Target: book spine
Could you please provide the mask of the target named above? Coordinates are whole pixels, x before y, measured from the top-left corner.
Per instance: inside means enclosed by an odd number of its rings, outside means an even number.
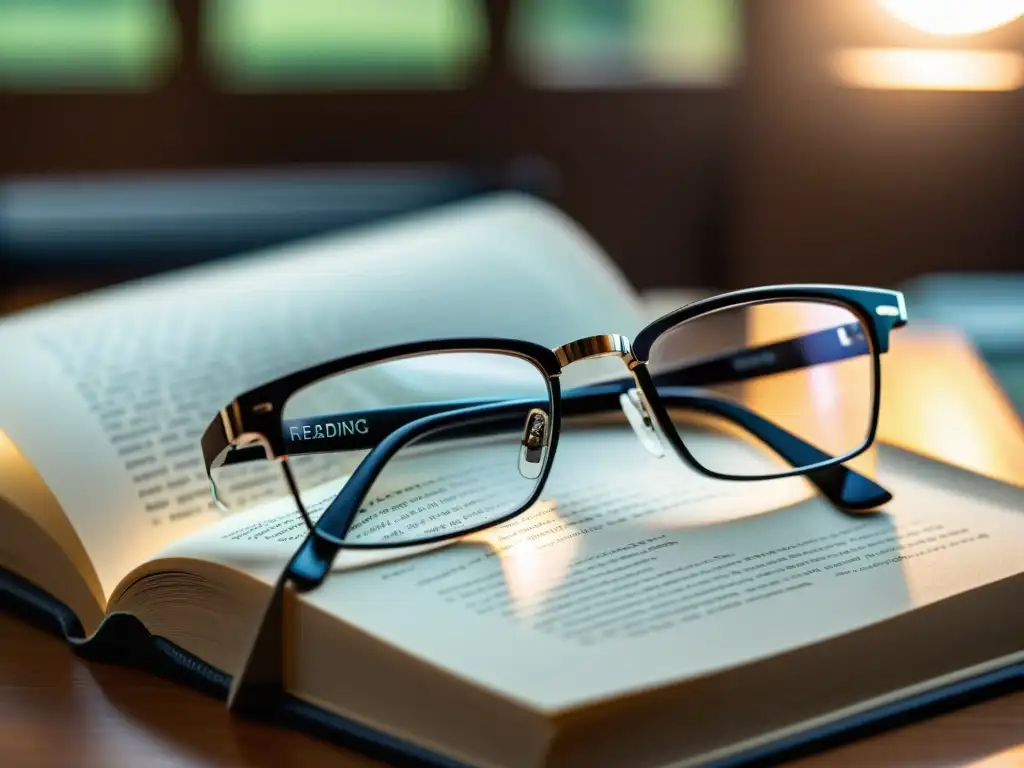
[[[10,571],[0,568],[0,608],[20,617],[45,630],[63,637],[69,641],[84,639],[84,630],[76,615],[65,605],[35,585]]]

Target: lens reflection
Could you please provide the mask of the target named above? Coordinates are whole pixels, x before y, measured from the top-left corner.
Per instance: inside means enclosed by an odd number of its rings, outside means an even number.
[[[868,439],[873,419],[876,382],[874,356],[868,332],[858,315],[838,304],[810,301],[786,301],[753,304],[712,313],[676,326],[658,339],[652,350],[649,367],[662,400],[670,412],[671,422],[695,460],[712,472],[732,477],[758,477],[785,474],[860,450]],[[688,374],[673,375],[685,367]]]

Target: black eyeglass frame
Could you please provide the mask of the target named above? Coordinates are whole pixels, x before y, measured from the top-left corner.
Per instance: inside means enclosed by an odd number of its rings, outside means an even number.
[[[535,503],[544,489],[557,448],[563,415],[619,408],[618,396],[635,382],[663,436],[685,463],[703,474],[720,479],[739,481],[764,480],[803,474],[837,506],[848,511],[869,511],[887,502],[892,496],[871,480],[842,464],[865,451],[875,441],[881,396],[880,355],[889,350],[889,333],[907,323],[905,300],[899,291],[869,287],[804,284],[760,287],[722,294],[686,305],[648,324],[631,343],[622,336],[595,336],[551,349],[529,341],[494,338],[458,338],[423,341],[366,351],[302,369],[242,393],[211,422],[202,438],[203,461],[216,499],[212,470],[222,464],[255,459],[281,459],[284,475],[318,550],[341,548],[383,549],[425,545],[463,536],[507,522]],[[549,439],[543,465],[530,498],[511,513],[477,526],[406,542],[351,542],[343,540],[358,508],[379,472],[396,451],[425,431],[486,421],[501,410],[501,402],[454,408],[450,404],[425,415],[414,406],[388,435],[359,447],[372,447],[324,514],[313,525],[286,459],[297,450],[287,442],[283,411],[288,400],[300,390],[323,379],[388,360],[443,352],[487,352],[517,356],[534,365],[546,377],[550,410]],[[862,444],[840,456],[830,456],[750,411],[720,412],[759,437],[795,467],[790,471],[765,475],[730,475],[709,469],[693,456],[675,427],[655,379],[647,368],[653,344],[667,331],[708,314],[747,305],[803,300],[835,304],[853,313],[867,332],[867,353],[871,355],[874,386],[870,426]],[[801,341],[802,337],[697,362],[680,369],[686,382],[722,383],[732,370],[732,380],[755,378],[816,363],[781,364],[737,374],[730,358]],[[559,377],[565,367],[578,359],[619,354],[632,377],[562,392]],[[312,587],[324,578],[323,557],[316,555],[310,569],[302,567],[303,547],[292,564],[293,578]],[[689,395],[681,388],[678,395],[698,410],[737,408],[711,398]],[[804,459],[793,459],[793,451],[802,452]],[[822,457],[808,463],[806,456]]]

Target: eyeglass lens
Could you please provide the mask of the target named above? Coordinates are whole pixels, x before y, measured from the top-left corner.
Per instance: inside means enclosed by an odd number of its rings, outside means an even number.
[[[875,363],[870,338],[862,320],[847,307],[820,301],[784,301],[748,304],[711,313],[680,324],[663,334],[653,345],[648,365],[656,388],[679,437],[694,459],[709,471],[731,477],[773,476],[802,468],[785,462],[769,444],[757,438],[758,431],[744,427],[752,419],[765,419],[832,457],[842,457],[861,448],[869,436],[874,417]],[[693,408],[695,395],[709,407]],[[673,377],[672,372],[685,368],[685,375]]]
[[[344,536],[350,545],[407,544],[475,529],[518,512],[534,494],[548,460],[552,409],[548,377],[533,361],[509,354],[487,352],[440,352],[384,361],[323,379],[295,393],[283,407],[283,428],[292,472],[304,508],[314,520],[331,505],[358,464],[388,438],[398,447],[385,460]]]

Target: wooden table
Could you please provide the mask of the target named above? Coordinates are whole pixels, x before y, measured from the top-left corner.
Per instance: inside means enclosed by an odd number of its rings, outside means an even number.
[[[303,734],[231,718],[221,702],[146,673],[78,658],[61,640],[10,615],[0,614],[0,765],[24,768],[35,766],[176,766],[302,766],[364,768],[380,764]],[[1024,766],[1024,692],[1019,692],[819,754],[791,765],[795,767],[893,765],[907,766],[968,765],[992,767]]]

